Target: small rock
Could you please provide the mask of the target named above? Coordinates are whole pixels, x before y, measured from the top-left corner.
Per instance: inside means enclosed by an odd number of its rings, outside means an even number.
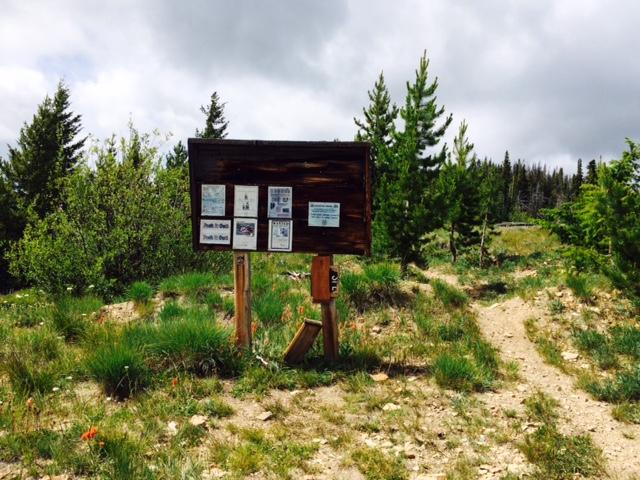
[[[377,334],[380,333],[381,333],[382,329],[379,325],[376,325],[372,327],[372,332]]]
[[[312,441],[315,443],[322,445],[324,445],[328,443],[328,441],[326,439],[322,438],[314,438]]]
[[[415,376],[411,376],[407,378],[408,383],[409,382],[413,382],[417,380],[417,377]]]
[[[387,403],[382,407],[383,412],[384,411],[396,411],[401,409],[402,408],[398,405],[391,402]]]
[[[579,359],[580,358],[579,353],[566,351],[561,353],[561,357],[566,361],[573,362]]]
[[[189,423],[192,425],[198,427],[203,426],[205,425],[207,421],[207,417],[206,417],[202,415],[194,415],[190,418]]]
[[[175,421],[171,421],[167,423],[167,431],[169,434],[170,435],[176,435],[178,431],[178,426],[176,422]]]
[[[388,380],[388,378],[389,378],[387,374],[383,372],[381,372],[374,374],[370,374],[370,377],[376,382],[382,382]]]
[[[273,418],[273,413],[270,411],[266,411],[256,416],[256,418],[261,421],[267,421]]]

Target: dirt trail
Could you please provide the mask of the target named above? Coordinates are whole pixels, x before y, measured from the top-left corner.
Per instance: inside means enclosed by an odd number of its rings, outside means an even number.
[[[629,479],[640,478],[640,426],[625,425],[614,420],[611,415],[611,405],[594,400],[586,393],[574,387],[574,378],[565,374],[545,363],[536,350],[535,346],[527,337],[524,324],[526,319],[544,315],[536,307],[519,298],[512,298],[502,303],[487,307],[474,303],[480,327],[485,337],[501,351],[502,358],[506,361],[513,360],[519,364],[521,381],[516,389],[483,395],[483,400],[489,404],[507,408],[520,409],[522,401],[538,389],[548,394],[560,402],[563,417],[566,421],[566,429],[574,433],[588,432],[603,451],[611,477],[617,479]]]

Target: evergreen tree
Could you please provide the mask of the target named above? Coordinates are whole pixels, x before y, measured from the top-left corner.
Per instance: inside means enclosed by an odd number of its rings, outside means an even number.
[[[598,179],[597,168],[597,164],[595,159],[593,159],[588,163],[587,170],[587,176],[585,182],[586,183],[594,185],[596,184]]]
[[[451,121],[451,116],[446,117],[440,125],[436,125],[444,113],[444,107],[437,106],[435,94],[438,86],[437,79],[430,83],[428,77],[428,61],[425,53],[421,58],[413,84],[408,82],[405,104],[399,113],[404,123],[403,131],[395,133],[391,147],[381,152],[387,157],[380,160],[386,167],[386,171],[380,180],[377,194],[379,207],[374,225],[377,244],[388,254],[399,258],[403,269],[411,262],[421,260],[422,243],[425,235],[442,225],[437,206],[437,193],[435,188],[439,170],[446,157],[446,144],[437,152],[431,151],[440,141]]]
[[[196,137],[214,139],[222,139],[226,137],[227,133],[228,123],[224,116],[224,108],[226,103],[221,102],[217,92],[214,91],[211,96],[210,103],[207,107],[201,106],[200,111],[206,116],[205,123],[205,128],[201,131],[196,128]]]
[[[23,222],[27,206],[31,206],[36,214],[41,218],[58,207],[60,187],[60,179],[72,172],[78,163],[86,138],[77,139],[81,126],[81,117],[70,110],[69,89],[60,81],[53,98],[46,96],[42,104],[40,104],[30,124],[25,124],[21,129],[16,147],[9,147],[9,160],[0,162],[0,171],[14,192],[22,210],[21,214]]]
[[[574,198],[578,196],[580,191],[581,186],[584,182],[583,171],[582,159],[579,157],[577,164],[577,169],[576,173],[572,178],[572,197]]]
[[[511,192],[513,175],[510,159],[508,150],[505,154],[502,166],[502,197],[503,201],[502,208],[502,219],[507,220],[511,217],[513,206],[513,201]]]
[[[70,110],[70,92],[64,83],[60,82],[53,97],[47,96],[39,106],[30,124],[25,123],[20,131],[16,147],[9,147],[9,157],[5,160],[0,158],[0,235],[0,284],[8,288],[11,282],[7,272],[7,267],[4,256],[10,245],[21,237],[29,217],[42,218],[61,206],[61,197],[62,179],[72,173],[78,163],[86,138],[77,139],[81,127],[81,117]]]
[[[166,155],[166,164],[167,168],[182,168],[187,165],[188,157],[188,152],[182,141],[178,141],[178,142],[173,148],[173,150]]]
[[[456,262],[460,246],[468,246],[480,239],[476,227],[479,223],[479,206],[478,173],[477,162],[472,153],[474,145],[467,140],[467,123],[463,121],[454,140],[453,152],[441,170],[439,180],[439,190],[441,194],[444,225],[448,232],[449,240],[449,246],[452,262]]]
[[[368,108],[363,108],[364,120],[353,119],[358,128],[355,141],[365,141],[371,143],[371,157],[374,167],[373,171],[372,186],[374,202],[374,217],[377,210],[377,198],[376,194],[378,181],[387,173],[387,166],[382,163],[382,159],[387,159],[389,155],[379,154],[382,150],[390,148],[395,130],[395,124],[398,114],[398,107],[392,103],[382,71],[374,85],[373,90],[368,92],[370,103]]]

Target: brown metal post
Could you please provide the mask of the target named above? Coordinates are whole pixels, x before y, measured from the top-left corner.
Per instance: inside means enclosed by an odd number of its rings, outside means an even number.
[[[251,336],[251,276],[250,253],[245,252],[233,251],[234,265],[235,313],[236,339],[236,344],[240,347],[251,348]]]

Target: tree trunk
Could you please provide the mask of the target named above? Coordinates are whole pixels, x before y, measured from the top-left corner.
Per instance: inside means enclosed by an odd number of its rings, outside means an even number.
[[[457,257],[457,250],[455,245],[454,232],[455,234],[454,224],[452,223],[449,234],[449,247],[452,258],[452,263],[456,263]]]
[[[480,249],[480,256],[479,265],[481,269],[483,267],[484,253],[484,248],[486,231],[487,223],[487,214],[485,213],[482,230]]]

